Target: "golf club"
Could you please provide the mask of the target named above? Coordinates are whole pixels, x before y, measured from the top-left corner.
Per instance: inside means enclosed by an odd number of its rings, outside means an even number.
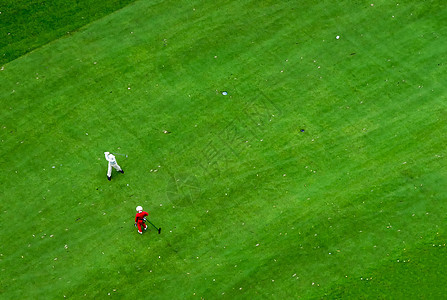
[[[159,234],[161,234],[161,228],[162,227],[158,228],[151,222],[145,219],[144,220],[148,222],[156,229],[157,229]]]
[[[128,155],[119,153],[111,153],[114,155],[118,155],[125,156],[127,159]]]

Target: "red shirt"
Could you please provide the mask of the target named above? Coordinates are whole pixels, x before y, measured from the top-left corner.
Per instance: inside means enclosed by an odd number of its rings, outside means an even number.
[[[143,218],[149,215],[148,214],[148,213],[144,211],[140,212],[142,213],[137,213],[135,219],[136,224],[137,222],[139,223],[143,222]]]

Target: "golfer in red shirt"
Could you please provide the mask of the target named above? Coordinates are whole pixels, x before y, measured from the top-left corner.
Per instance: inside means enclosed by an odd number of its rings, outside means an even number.
[[[144,230],[147,230],[147,226],[145,223],[146,220],[145,217],[148,216],[148,213],[144,211],[143,210],[142,206],[137,206],[136,208],[137,214],[136,212],[135,223],[138,229],[138,233],[141,234],[142,234],[142,226]]]

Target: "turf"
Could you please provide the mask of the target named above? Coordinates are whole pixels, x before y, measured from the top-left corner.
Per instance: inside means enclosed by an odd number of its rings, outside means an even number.
[[[445,28],[442,21],[447,11],[441,1],[400,3],[351,1],[342,2],[324,1],[229,1],[213,2],[138,1],[89,25],[74,34],[52,42],[3,66],[0,76],[0,133],[1,261],[0,294],[4,299],[37,298],[132,298],[142,295],[155,299],[212,298],[397,298],[406,296],[433,297],[446,294],[439,269],[445,262],[445,214],[446,184],[445,137],[446,89],[442,79],[445,72]],[[151,222],[163,228],[160,235],[152,227],[140,237],[132,224],[137,204],[148,210]],[[112,182],[107,181],[104,151],[124,153],[129,157],[116,156],[126,174],[113,173]]]
[[[77,31],[82,27],[123,7],[136,0],[119,0],[97,1],[86,0],[68,1],[16,0],[3,0],[0,6],[0,37],[0,65],[5,64],[43,45],[63,36],[70,35]]]

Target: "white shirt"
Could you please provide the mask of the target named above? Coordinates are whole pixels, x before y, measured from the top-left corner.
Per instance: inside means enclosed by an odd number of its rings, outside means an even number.
[[[111,152],[104,152],[105,156],[105,159],[112,165],[116,164],[116,160],[114,155],[112,154],[109,153]]]

